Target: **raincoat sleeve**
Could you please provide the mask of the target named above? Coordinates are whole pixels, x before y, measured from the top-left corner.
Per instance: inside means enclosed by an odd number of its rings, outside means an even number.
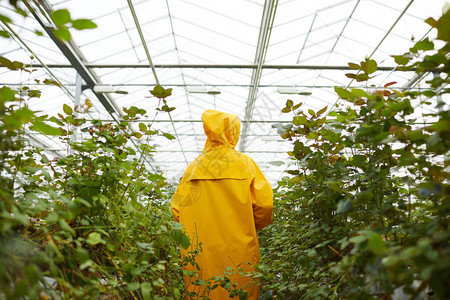
[[[255,226],[257,230],[261,229],[267,226],[272,222],[273,202],[273,195],[272,188],[270,184],[255,163],[253,163],[255,176],[252,182],[251,187],[252,201],[253,211]]]
[[[171,210],[173,218],[175,222],[179,222],[179,208],[183,198],[187,196],[186,193],[186,184],[184,180],[182,179],[177,188],[177,189],[174,194],[171,201]]]

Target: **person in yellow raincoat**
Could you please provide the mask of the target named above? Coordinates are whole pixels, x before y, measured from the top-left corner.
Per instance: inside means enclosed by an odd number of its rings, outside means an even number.
[[[256,230],[266,227],[272,222],[273,198],[271,186],[256,164],[249,156],[234,149],[239,139],[240,127],[240,121],[235,115],[207,109],[202,116],[204,130],[207,138],[202,154],[188,166],[172,199],[171,206],[174,220],[182,224],[193,242],[191,246],[195,248],[198,241],[202,250],[196,260],[200,268],[197,272],[198,277],[192,278],[185,277],[185,281],[204,280],[217,276],[222,276],[227,267],[234,269],[242,268],[247,271],[254,270],[253,266],[259,261],[259,244]],[[249,299],[259,299],[259,285],[250,283],[252,277],[244,277],[236,273],[230,278],[232,282],[238,282],[238,288],[245,288]],[[196,291],[198,295],[207,296],[211,299],[229,299],[229,294],[221,285],[208,294],[205,289],[191,284],[187,284],[188,291]],[[191,266],[188,270],[197,270]]]

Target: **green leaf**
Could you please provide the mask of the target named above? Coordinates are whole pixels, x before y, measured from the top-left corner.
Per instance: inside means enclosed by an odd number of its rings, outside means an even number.
[[[325,108],[320,109],[317,113],[317,117],[318,117],[322,114],[327,110],[328,106],[323,107]]]
[[[300,125],[306,125],[308,121],[306,117],[302,115],[300,116],[295,116],[293,119],[293,124],[297,126]]]
[[[383,240],[382,239],[380,234],[374,233],[368,240],[368,244],[371,250],[377,255],[385,251],[386,249],[386,247]]]
[[[176,139],[175,136],[172,135],[168,133],[163,133],[163,136],[170,140]]]
[[[434,43],[430,41],[428,37],[427,38],[423,40],[416,43],[410,50],[411,52],[416,53],[420,50],[425,51],[434,49]]]
[[[53,32],[58,39],[62,41],[69,41],[71,39],[71,35],[68,29],[66,28],[58,28],[60,29],[55,29]]]
[[[426,18],[425,23],[426,23],[430,25],[431,27],[436,28],[437,26],[437,21],[431,17],[427,19]]]
[[[45,135],[58,136],[59,136],[63,135],[63,131],[59,128],[56,128],[49,125],[41,121],[35,121],[33,124],[32,129],[40,132]]]
[[[259,299],[260,300],[272,300],[273,298],[273,291],[271,290],[266,291],[264,294],[263,293]]]
[[[12,62],[8,59],[2,56],[0,56],[0,64],[8,68],[11,68],[12,66]]]
[[[69,106],[66,104],[64,104],[63,107],[63,111],[68,115],[72,115],[73,111],[73,109]]]
[[[397,64],[401,65],[405,65],[408,64],[411,59],[411,56],[409,54],[406,54],[402,55],[394,55],[392,56]]]
[[[53,115],[49,120],[61,126],[65,125],[63,124],[65,123],[63,123],[55,117]]]
[[[293,105],[293,101],[291,100],[287,100],[286,104],[286,108],[287,107],[291,108]]]
[[[139,125],[138,125],[140,130],[143,131],[147,131],[147,125],[143,123],[139,123]]]
[[[371,60],[369,60],[362,62],[361,63],[362,70],[367,74],[371,74],[375,72],[377,69],[377,64],[375,60],[369,59]]]
[[[41,273],[38,267],[34,264],[30,264],[25,267],[25,274],[27,279],[31,285],[33,285],[39,281],[41,277]]]
[[[239,300],[246,300],[248,296],[248,292],[245,290],[241,290],[239,293]]]
[[[311,116],[316,117],[316,116],[315,112],[311,109],[308,109],[308,112]]]
[[[0,36],[6,38],[10,38],[10,36],[8,32],[4,30],[0,30]]]
[[[165,89],[160,85],[156,85],[153,90],[150,91],[150,92],[154,97],[161,98],[165,98],[171,95],[172,93],[172,88],[166,89]]]
[[[348,99],[353,96],[352,95],[349,91],[343,88],[335,86],[334,88],[335,92],[339,95],[340,98],[344,99]]]
[[[97,26],[95,23],[88,19],[78,19],[72,21],[72,27],[78,30],[91,29],[97,28]]]
[[[360,66],[358,64],[352,63],[348,63],[348,64],[351,69],[358,70],[360,69]]]
[[[291,109],[290,107],[285,107],[281,110],[283,114],[284,113],[288,113],[292,110]]]
[[[337,213],[344,213],[349,212],[352,208],[352,204],[350,199],[348,198],[349,199],[339,201],[337,209]]]
[[[273,161],[269,162],[269,163],[276,166],[280,166],[284,164],[284,162],[282,161]]]
[[[4,15],[0,14],[0,21],[6,23],[12,23],[12,20],[8,17]]]
[[[54,85],[60,87],[60,85],[56,80],[48,79],[44,79],[43,82],[46,85]]]
[[[48,182],[52,181],[52,177],[51,176],[47,171],[43,169],[42,172],[42,173],[47,181],[50,181]]]
[[[297,104],[292,107],[292,110],[295,110],[299,108],[303,103],[301,102]]]
[[[369,77],[366,73],[361,73],[363,74],[359,74],[354,78],[359,82],[366,81],[370,78]]]
[[[437,32],[438,30],[437,39],[439,39],[445,41],[450,41],[450,10],[447,10],[447,12],[441,16],[438,20],[436,24]]]
[[[57,26],[62,26],[70,22],[71,20],[70,14],[68,10],[66,9],[60,9],[55,11],[54,11],[51,16],[52,19]]]
[[[189,249],[187,248],[191,245],[189,237],[184,233],[180,230],[172,230],[170,234],[173,240],[180,244],[180,246],[184,249]]]
[[[367,97],[367,93],[364,90],[360,89],[353,88],[352,90],[351,88],[351,93],[357,97],[361,98],[362,97]]]
[[[105,242],[101,237],[100,233],[93,231],[95,232],[92,232],[88,235],[88,239],[85,241],[89,244],[93,246],[99,243],[105,243]]]
[[[17,92],[9,88],[9,87],[4,86],[0,88],[0,102],[12,101],[15,99],[15,95]]]

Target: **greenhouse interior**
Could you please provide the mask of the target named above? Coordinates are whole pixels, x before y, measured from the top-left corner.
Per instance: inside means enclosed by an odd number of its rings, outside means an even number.
[[[289,0],[183,0],[0,0],[0,299],[450,299],[450,87],[450,2],[443,0],[331,0],[311,1]],[[233,262],[238,252],[252,259]],[[217,129],[226,141],[215,141]],[[195,234],[188,228],[202,224]]]

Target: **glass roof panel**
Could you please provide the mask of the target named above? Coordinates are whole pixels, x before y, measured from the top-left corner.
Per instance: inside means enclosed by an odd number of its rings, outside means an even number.
[[[88,117],[112,122],[122,107],[136,106],[147,110],[146,124],[175,136],[175,141],[156,135],[148,143],[158,145],[151,163],[154,169],[165,174],[169,180],[178,180],[186,166],[200,154],[205,141],[201,120],[204,109],[216,109],[236,114],[242,122],[242,136],[237,148],[251,155],[274,185],[289,166],[289,156],[285,153],[293,147],[290,143],[281,139],[272,124],[292,121],[292,115],[280,113],[286,101],[303,102],[302,110],[328,108],[339,102],[333,86],[365,88],[361,84],[346,77],[349,62],[358,62],[372,56],[384,69],[377,71],[372,82],[377,85],[395,81],[394,87],[400,89],[410,82],[415,74],[395,72],[395,60],[389,55],[402,54],[412,46],[412,35],[416,41],[435,34],[423,21],[429,17],[438,18],[446,0],[332,0],[310,1],[286,0],[277,1],[247,0],[214,1],[206,0],[127,0],[48,0],[29,1],[29,5],[36,11],[27,18],[14,15],[6,1],[0,2],[0,10],[15,20],[11,26],[0,25],[13,36],[14,40],[1,40],[0,55],[32,65],[36,70],[26,77],[0,67],[0,83],[12,86],[20,84],[35,86],[42,90],[41,98],[30,103],[31,108],[52,116],[62,111],[62,104],[72,105],[79,100],[90,99],[95,106]],[[73,19],[90,18],[99,26],[94,30],[70,31],[74,40],[59,47],[44,27],[51,23],[51,11],[65,8],[69,10]],[[173,88],[173,95],[167,99],[170,106],[177,108],[169,114],[155,111],[158,101],[149,92],[158,82],[166,88]],[[54,156],[66,155],[68,150],[60,140],[32,133],[30,138],[32,142],[46,148]],[[129,93],[100,95],[92,92],[93,84],[106,84]],[[62,88],[42,84],[44,77],[60,81]],[[81,75],[82,95],[76,100],[77,72]],[[298,94],[279,94],[278,88],[297,88]],[[108,112],[107,103],[116,110],[115,115]],[[35,30],[42,32],[43,36],[36,36]]]

